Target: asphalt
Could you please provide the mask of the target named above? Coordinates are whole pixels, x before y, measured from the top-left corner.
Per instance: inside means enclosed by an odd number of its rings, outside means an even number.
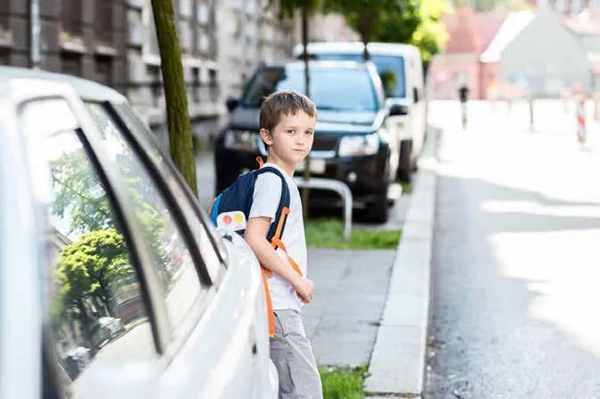
[[[559,104],[547,103],[536,109],[536,130],[530,132],[524,118],[517,120],[514,115],[526,115],[525,109],[517,109],[512,117],[490,113],[484,104],[472,116],[472,126],[465,132],[445,120],[447,129],[441,141],[436,222],[433,257],[433,300],[429,344],[429,368],[426,398],[595,399],[600,398],[600,321],[598,317],[600,265],[600,195],[598,130],[590,130],[589,145],[582,149],[576,142],[570,116],[564,114]],[[449,104],[438,113],[450,115]]]

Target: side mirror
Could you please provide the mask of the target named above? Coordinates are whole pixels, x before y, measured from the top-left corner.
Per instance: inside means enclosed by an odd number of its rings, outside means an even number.
[[[229,112],[232,112],[239,104],[239,100],[235,98],[231,97],[226,100],[226,105]]]
[[[395,104],[391,106],[389,113],[390,116],[401,116],[408,115],[408,107],[404,105],[401,105]]]
[[[413,87],[413,95],[414,103],[418,103],[419,101],[419,93],[417,87]]]

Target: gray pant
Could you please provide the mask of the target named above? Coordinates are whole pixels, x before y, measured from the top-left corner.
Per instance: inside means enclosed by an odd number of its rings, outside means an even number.
[[[279,399],[323,399],[321,382],[311,345],[305,334],[301,314],[294,310],[276,310],[274,320],[276,336],[270,340],[270,356],[277,369],[279,377]]]

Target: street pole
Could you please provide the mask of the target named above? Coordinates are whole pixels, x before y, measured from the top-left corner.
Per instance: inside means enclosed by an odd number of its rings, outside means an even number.
[[[41,63],[40,40],[40,27],[39,4],[39,0],[30,0],[30,63],[30,67],[34,69],[39,69]]]
[[[530,124],[530,131],[535,131],[534,116],[534,100],[533,95],[530,95],[529,98],[529,104]]]

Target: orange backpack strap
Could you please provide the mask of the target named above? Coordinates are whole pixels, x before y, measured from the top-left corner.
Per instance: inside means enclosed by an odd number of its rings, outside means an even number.
[[[270,293],[267,280],[267,272],[271,272],[269,270],[261,266],[261,272],[266,300],[268,320],[268,325],[269,337],[275,337],[274,314]]]
[[[217,200],[217,197],[215,197],[212,202],[210,209],[209,207],[208,215],[209,217],[211,216],[213,207]]]
[[[271,240],[274,249],[280,248],[285,253],[290,264],[295,271],[301,276],[303,275],[299,266],[289,255],[285,246],[280,238],[282,231],[285,219],[290,212],[289,208],[285,207],[282,212],[275,234]],[[269,335],[271,338],[275,337],[274,316],[273,308],[267,278],[272,277],[272,271],[269,270],[261,266],[261,271],[266,299],[268,319]]]
[[[262,157],[260,156],[259,155],[256,159],[257,162],[259,166],[259,168],[262,168],[263,164],[264,166],[264,161]]]
[[[275,234],[271,240],[271,243],[275,249],[278,248],[282,249],[286,255],[288,260],[295,271],[301,276],[303,275],[298,265],[289,255],[287,250],[285,246],[281,240],[281,235],[285,219],[290,212],[290,208],[284,207],[282,211],[282,214],[277,227]]]

